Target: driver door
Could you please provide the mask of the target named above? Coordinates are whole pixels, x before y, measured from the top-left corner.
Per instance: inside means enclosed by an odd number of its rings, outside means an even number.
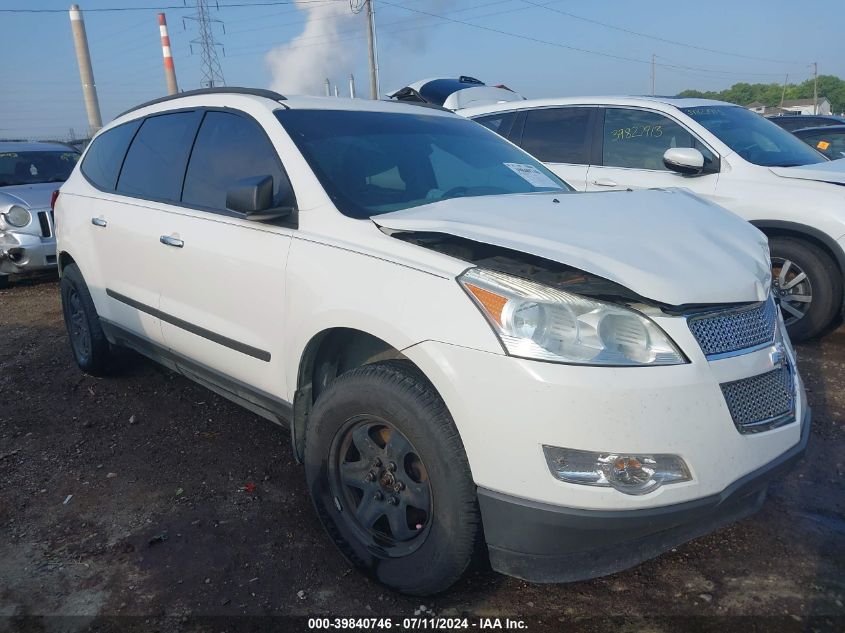
[[[604,109],[599,121],[601,130],[597,164],[591,165],[587,175],[587,191],[603,191],[625,189],[683,187],[705,197],[714,195],[717,182],[719,161],[716,155],[684,127],[666,115],[649,110],[634,108],[613,107]],[[663,163],[663,155],[667,149],[677,147],[693,147],[701,151],[705,158],[705,172],[695,176],[683,175],[668,169]]]

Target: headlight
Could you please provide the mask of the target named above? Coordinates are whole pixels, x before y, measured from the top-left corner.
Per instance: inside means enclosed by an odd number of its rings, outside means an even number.
[[[532,359],[572,364],[622,366],[667,365],[682,364],[687,361],[666,334],[651,320],[633,310],[561,291],[554,288],[490,270],[472,268],[457,279],[487,318],[510,355]]]
[[[611,487],[624,493],[634,495],[645,494],[654,491],[662,485],[682,482],[691,480],[689,469],[685,463],[679,456],[667,454],[625,454],[601,453],[548,446],[543,446],[546,461],[553,476],[564,482],[590,486]]]
[[[28,210],[18,205],[13,205],[10,209],[3,214],[5,221],[10,225],[16,227],[25,227],[31,222],[32,216]]]

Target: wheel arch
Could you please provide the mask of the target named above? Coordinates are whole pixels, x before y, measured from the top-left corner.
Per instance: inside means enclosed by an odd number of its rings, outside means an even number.
[[[58,271],[60,276],[62,275],[65,267],[70,264],[75,263],[75,261],[71,255],[67,251],[63,251],[59,253],[58,262]]]
[[[845,275],[845,253],[835,240],[825,233],[813,227],[793,222],[772,220],[751,221],[751,223],[769,237],[792,237],[802,239],[815,245],[823,250],[832,257],[839,270],[840,274]]]
[[[301,460],[304,453],[305,433],[310,413],[314,403],[321,392],[339,375],[357,367],[385,360],[403,360],[409,363],[423,376],[423,372],[394,345],[372,334],[355,328],[345,327],[331,327],[313,335],[303,349],[298,366],[296,389],[294,393],[293,416],[291,423],[291,434],[294,456],[297,461]]]

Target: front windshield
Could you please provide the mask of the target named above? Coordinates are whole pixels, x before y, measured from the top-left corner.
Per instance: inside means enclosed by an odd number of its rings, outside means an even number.
[[[301,152],[340,211],[349,217],[364,218],[452,198],[549,191],[569,191],[569,187],[540,163],[479,124],[458,117],[421,114],[324,110],[279,110],[276,115]]]
[[[79,153],[70,150],[66,151],[35,151],[13,152],[0,152],[0,187],[5,186],[33,184],[56,182],[64,182],[69,176],[79,157]]]
[[[707,129],[744,159],[756,165],[785,167],[818,163],[827,159],[785,130],[759,115],[739,106],[701,106],[680,109],[686,114]]]

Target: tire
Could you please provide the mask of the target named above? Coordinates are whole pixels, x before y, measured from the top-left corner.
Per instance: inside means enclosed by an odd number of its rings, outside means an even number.
[[[773,279],[772,290],[779,304],[791,339],[798,342],[818,336],[833,322],[842,307],[843,297],[843,284],[842,275],[832,258],[824,251],[812,244],[799,238],[775,236],[769,240],[772,263]],[[810,303],[794,302],[791,297],[810,297]],[[803,309],[803,316],[795,313]],[[805,276],[796,282],[803,272]]]
[[[475,487],[461,439],[446,406],[425,377],[407,362],[391,361],[362,366],[340,376],[320,394],[308,422],[304,459],[307,483],[319,517],[332,540],[351,564],[390,588],[410,595],[430,595],[447,589],[460,578],[472,560],[481,529]],[[380,464],[374,466],[371,456],[376,454]],[[396,471],[389,470],[397,458]]]
[[[72,353],[77,364],[84,372],[94,375],[104,375],[111,358],[110,347],[103,330],[88,288],[77,265],[69,264],[64,269],[60,284],[63,314]]]

